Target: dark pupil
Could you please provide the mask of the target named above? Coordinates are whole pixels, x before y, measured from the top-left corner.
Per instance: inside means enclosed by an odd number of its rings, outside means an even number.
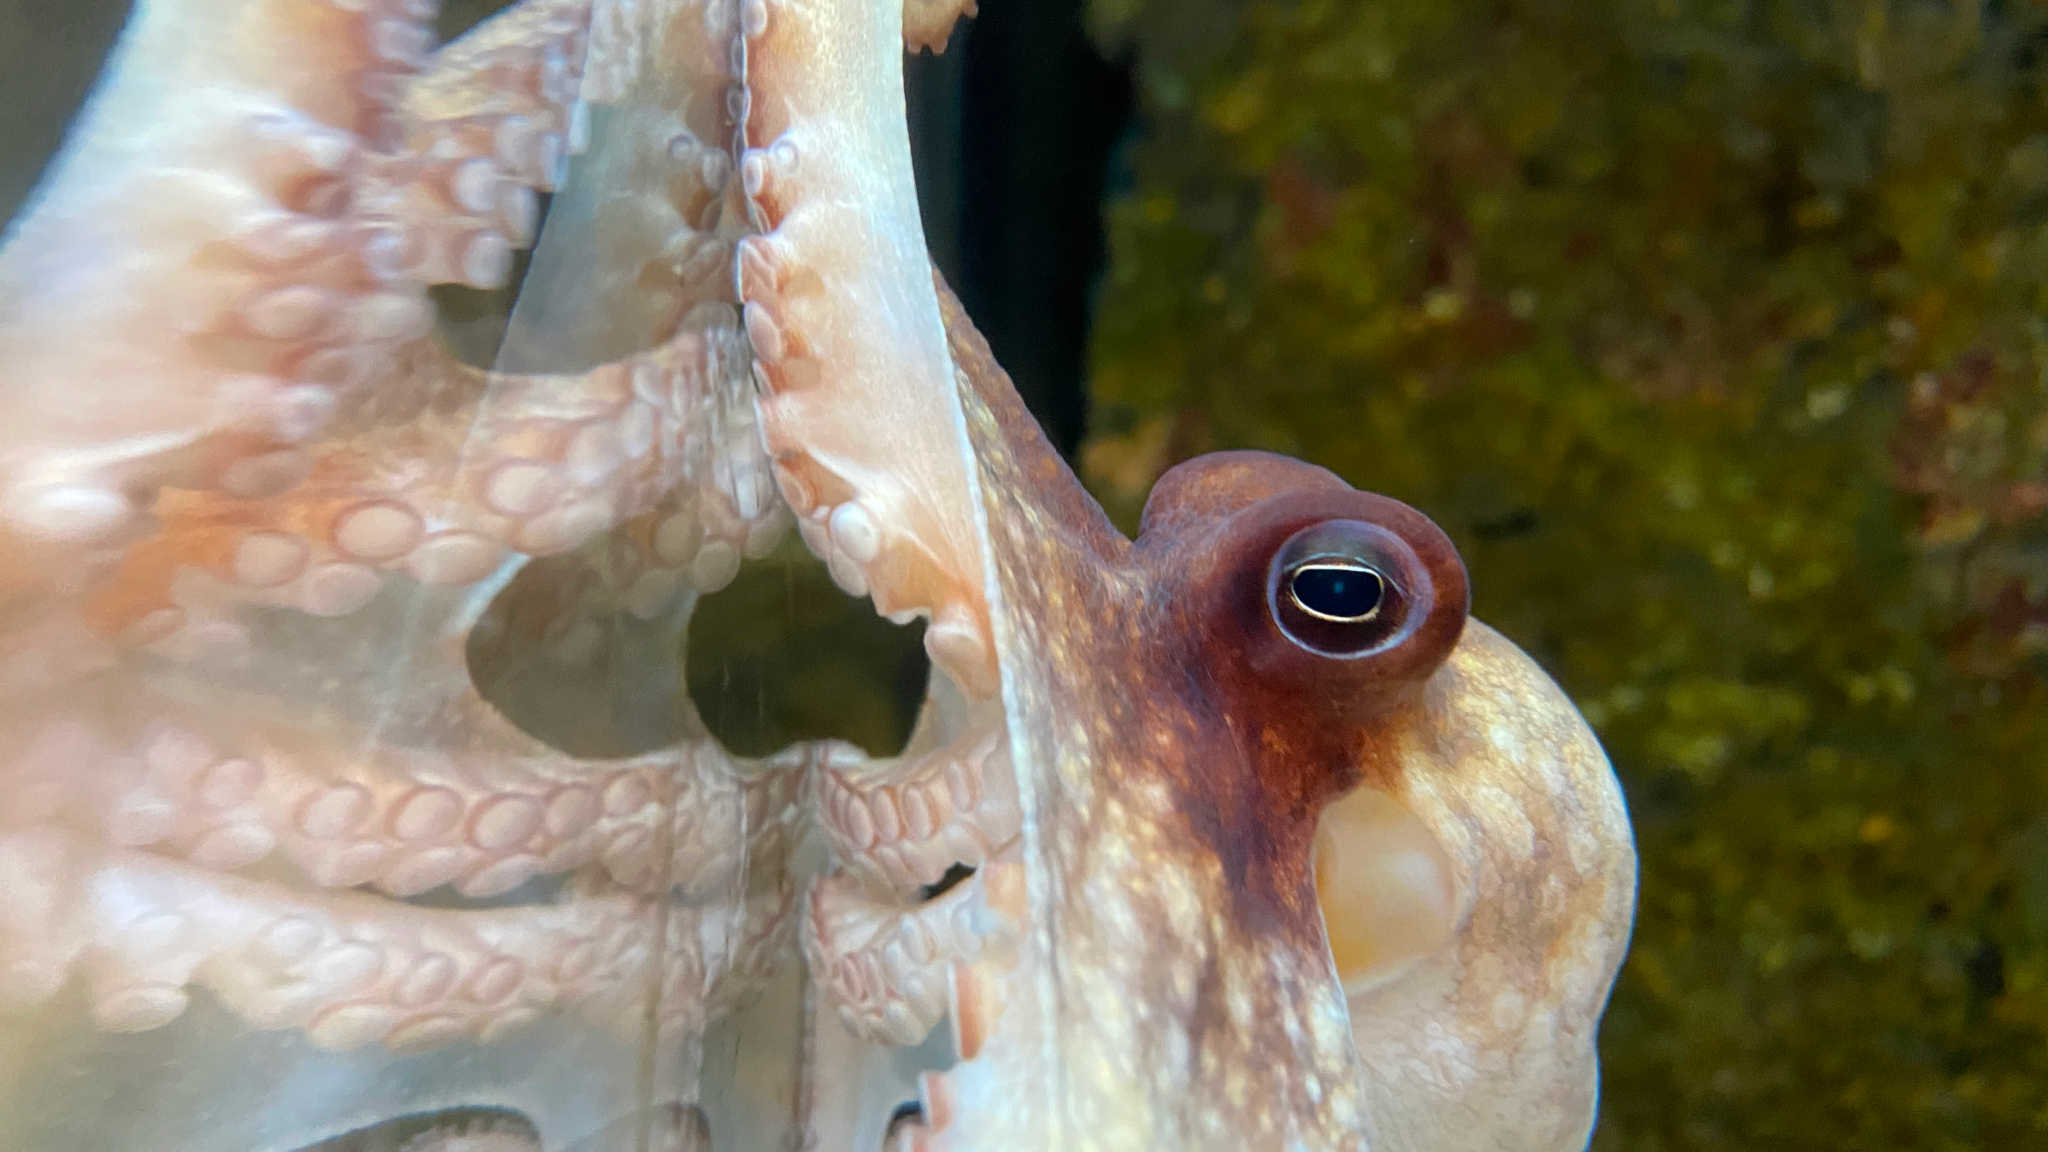
[[[1360,565],[1338,562],[1310,562],[1295,570],[1290,579],[1290,592],[1297,605],[1312,615],[1342,622],[1357,622],[1370,619],[1379,607],[1384,593],[1384,580],[1378,572]]]

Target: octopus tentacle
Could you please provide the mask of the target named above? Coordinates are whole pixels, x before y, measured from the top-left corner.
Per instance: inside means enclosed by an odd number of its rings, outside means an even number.
[[[990,1038],[1000,1024],[1013,1032],[1019,1021],[1003,1017],[1020,1013],[1027,998],[1019,992],[1035,985],[1045,961],[1029,938],[1025,869],[1021,851],[1011,851],[976,874],[979,890],[976,911],[984,920],[979,954],[954,962],[945,972],[948,1014],[958,1061],[946,1070],[922,1072],[917,1081],[918,1117],[902,1127],[894,1148],[923,1152],[967,1151],[986,1146],[987,1131],[1012,1119],[1010,1108],[1031,1109],[1037,1102],[1017,1100],[990,1115],[968,1117],[991,1090],[1034,1084],[1039,1054],[1013,1042],[990,1045]]]
[[[1020,819],[1002,714],[986,703],[971,703],[942,675],[937,675],[919,727],[900,757],[872,759],[843,744],[824,744],[817,755],[811,805],[816,823],[832,847],[836,868],[813,880],[800,939],[820,992],[852,1034],[873,1042],[896,1045],[916,1044],[948,1013],[950,974],[981,954],[994,921],[985,907],[983,868],[1014,869]]]
[[[121,62],[88,107],[66,152],[0,257],[0,353],[11,367],[5,421],[38,432],[32,449],[17,448],[0,467],[0,513],[13,533],[45,541],[108,539],[139,516],[158,483],[238,487],[252,461],[300,436],[427,326],[422,288],[389,259],[390,216],[362,193],[374,180],[379,155],[396,146],[397,95],[416,68],[430,13],[411,2],[168,0],[141,6],[118,48]],[[82,378],[95,382],[94,402],[81,405],[67,384]],[[264,54],[238,50],[249,41],[270,46]]]
[[[877,890],[905,894],[940,881],[950,867],[978,868],[1019,834],[1019,814],[1000,716],[989,718],[957,740],[928,752],[895,760],[869,760],[844,745],[825,757],[818,785],[818,820],[833,845],[835,857],[853,874]]]
[[[445,885],[471,897],[497,896],[537,876],[598,864],[614,883],[648,892],[673,886],[686,896],[704,898],[734,889],[745,864],[780,836],[808,765],[801,749],[769,761],[740,765],[708,741],[681,755],[667,751],[609,763],[597,773],[512,732],[484,708],[471,711],[469,733],[438,747],[391,746],[356,754],[310,734],[227,709],[200,710],[139,694],[132,724],[117,723],[112,709],[52,720],[30,731],[25,753],[7,765],[14,792],[0,806],[0,822],[12,826],[63,824],[99,833],[118,846],[150,849],[221,871],[243,871],[279,853],[320,887],[368,887],[411,896]],[[656,855],[664,841],[673,845],[665,862]]]
[[[169,482],[254,498],[299,482],[308,465],[290,446],[321,433],[373,386],[409,397],[432,391],[447,369],[414,347],[429,321],[423,285],[440,282],[497,285],[509,270],[511,247],[529,240],[535,211],[528,188],[548,186],[579,83],[589,5],[530,0],[430,59],[431,5],[294,0],[239,14],[305,68],[273,70],[178,29],[196,15],[145,9],[131,27],[124,52],[155,66],[119,68],[79,129],[79,140],[12,236],[0,266],[0,343],[23,386],[10,390],[21,425],[38,428],[37,452],[8,462],[2,511],[12,532],[38,538],[103,539],[135,520],[157,483]],[[44,362],[37,349],[91,345],[99,363],[88,366],[108,400],[78,417],[60,386],[79,366]],[[521,140],[509,159],[460,136],[470,129]],[[66,259],[78,250],[148,253],[147,263]],[[188,71],[226,79],[196,90],[164,92]],[[140,114],[151,101],[173,110],[171,116]],[[93,331],[122,333],[113,341],[82,338]],[[621,432],[632,444],[643,426],[630,422]],[[122,387],[137,391],[136,404],[119,404]],[[527,130],[545,121],[534,148]],[[362,59],[335,52],[353,43]]]
[[[495,174],[530,188],[553,189],[559,168],[568,155],[591,48],[593,0],[524,0],[476,26],[436,53],[430,65],[404,90],[402,110],[410,151],[422,157],[486,160]]]
[[[512,370],[551,370],[610,361],[667,340],[679,330],[738,329],[730,272],[734,243],[749,226],[732,172],[733,109],[728,94],[735,81],[730,53],[735,6],[726,2],[644,4],[637,0],[600,0],[591,15],[581,103],[572,110],[570,143],[580,148],[548,210],[549,241],[535,253],[498,365]]]
[[[354,1128],[342,1134],[298,1146],[293,1152],[544,1152],[544,1142],[533,1120],[523,1112],[499,1107],[452,1107],[395,1116]]]
[[[108,899],[214,916],[195,935],[231,942],[279,908],[340,909],[358,936],[426,920],[530,927],[533,948],[569,933],[579,898],[464,914],[330,891],[355,886],[408,896],[446,885],[465,897],[505,897],[532,879],[570,873],[570,890],[617,891],[625,919],[669,923],[718,954],[677,947],[676,1027],[691,1032],[771,969],[794,931],[790,819],[811,765],[804,749],[758,763],[730,759],[670,702],[658,749],[593,765],[518,731],[471,684],[464,643],[474,628],[617,626],[620,609],[658,625],[628,642],[671,650],[652,664],[673,668],[691,593],[729,581],[741,554],[764,551],[788,514],[774,498],[747,388],[749,358],[734,312],[696,282],[675,287],[657,324],[625,335],[655,342],[572,371],[488,371],[461,364],[420,331],[339,326],[302,292],[228,335],[337,341],[321,363],[335,387],[291,392],[286,410],[264,408],[265,392],[231,388],[234,455],[213,475],[167,470],[133,492],[152,514],[123,526],[133,538],[63,590],[54,619],[82,624],[91,651],[72,669],[23,676],[5,717],[28,751],[9,759],[6,828],[24,875],[65,876]],[[448,54],[404,109],[373,83],[376,107],[338,129],[296,109],[265,121],[250,150],[257,175],[298,188],[304,170],[342,174],[318,189],[319,208],[353,216],[326,232],[271,218],[235,234],[255,257],[337,278],[373,275],[419,302],[418,284],[445,274],[392,256],[389,233],[421,223],[420,190],[456,170],[443,143],[406,151],[408,136],[484,116],[566,115],[575,77],[542,76],[554,114],[488,95],[511,71],[580,52],[580,6],[531,4]],[[239,1013],[352,1039],[379,1030],[375,1012],[327,1027],[307,1008],[267,1008],[248,991],[290,974],[262,949],[191,955],[154,976],[123,950],[130,921],[110,913],[49,937],[60,954],[16,963],[35,999],[80,959],[119,990],[146,985],[135,1010],[105,1009],[135,1027],[182,1011],[188,984],[207,987]],[[674,191],[671,231],[722,226],[701,165]],[[434,65],[416,50],[428,6],[410,6],[406,33],[370,28],[393,68]],[[500,1005],[419,1032],[419,1044],[507,1027],[529,1012]],[[368,221],[383,231],[370,260],[349,264],[320,246]],[[554,577],[515,581],[526,556],[559,557]],[[50,854],[35,838],[84,836],[108,846]],[[170,357],[203,385],[217,366],[204,356]],[[67,219],[32,216],[23,235],[47,237]],[[264,15],[289,19],[309,0],[289,0]],[[515,661],[494,661],[491,683],[502,689]],[[37,249],[17,241],[7,252],[19,268]],[[628,155],[645,155],[647,133],[629,133]],[[706,966],[735,977],[712,988]],[[222,274],[236,292],[250,277]]]
[[[484,22],[438,52],[404,91],[401,111],[405,148],[378,168],[379,181],[369,197],[400,223],[392,238],[393,258],[420,281],[499,288],[510,275],[512,250],[531,242],[539,213],[536,191],[553,191],[587,109],[579,102],[589,55],[592,8],[590,0],[526,0]]]
[[[940,42],[956,13],[914,4],[921,21],[891,7],[757,2],[742,5],[738,53],[745,66],[737,172],[757,234],[740,240],[735,253],[737,293],[754,353],[764,439],[774,459],[776,481],[805,541],[848,594],[872,596],[877,612],[899,622],[928,615],[926,646],[938,671],[974,699],[990,699],[998,688],[969,478],[955,466],[963,442],[950,391],[954,372],[924,251],[902,125],[898,41]],[[852,1034],[885,1044],[914,1044],[947,1012],[950,969],[981,950],[983,928],[970,910],[980,901],[981,881],[973,877],[921,905],[905,903],[955,865],[977,866],[1014,838],[1017,823],[999,716],[891,761],[868,761],[844,751],[826,758],[816,791],[819,820],[844,870],[813,882],[801,939],[820,990]]]
[[[0,255],[0,348],[13,375],[0,408],[0,636],[0,1001],[37,1007],[7,1029],[64,1028],[75,997],[104,1031],[167,1030],[205,1062],[232,1021],[302,1033],[321,1047],[419,1050],[499,1038],[548,1015],[609,1065],[650,1043],[688,1063],[708,1022],[736,1010],[797,948],[799,811],[823,750],[801,747],[756,762],[726,755],[674,690],[689,612],[790,522],[771,478],[730,271],[734,239],[748,226],[730,153],[730,6],[529,1],[437,52],[423,0],[153,0],[139,9],[118,68],[82,121],[72,148]],[[430,331],[429,283],[496,284],[577,148],[495,369],[461,364]],[[679,1150],[708,1143],[702,1112],[678,1108],[653,1146]],[[548,1147],[591,1129],[582,1103],[549,1122]],[[435,1077],[488,1077],[430,1057]]]
[[[962,441],[950,395],[952,374],[924,251],[902,121],[900,63],[903,13],[892,5],[806,4],[753,0],[740,6],[746,113],[739,134],[739,177],[760,234],[738,245],[736,283],[757,365],[764,436],[775,461],[776,480],[808,543],[847,591],[872,595],[878,611],[894,620],[929,614],[926,645],[935,662],[978,697],[993,695],[995,678],[970,487],[960,466]]]
[[[317,1044],[344,1049],[377,1042],[401,1048],[433,1047],[461,1037],[497,1037],[564,1005],[629,1030],[639,1025],[650,964],[664,969],[659,1018],[664,1027],[689,1032],[702,1022],[705,1000],[725,969],[724,958],[699,942],[732,930],[722,919],[682,906],[658,917],[645,897],[596,884],[573,890],[555,904],[489,910],[402,909],[352,893],[292,898],[267,887],[88,843],[48,829],[0,838],[0,875],[5,877],[5,990],[10,1001],[33,1003],[54,993],[74,966],[88,970],[95,1016],[103,1027],[122,1032],[161,1028],[186,1010],[192,986],[203,986],[256,1027],[303,1029]],[[650,926],[666,923],[666,939],[654,939]]]
[[[542,556],[577,548],[614,525],[652,510],[689,477],[702,495],[687,509],[698,532],[650,540],[674,563],[724,567],[715,550],[760,547],[755,535],[771,535],[780,511],[762,497],[765,467],[748,408],[733,397],[733,376],[746,370],[744,353],[728,330],[684,331],[668,343],[625,361],[569,376],[491,373],[460,364],[429,343],[411,350],[407,403],[370,405],[347,415],[338,434],[299,451],[292,488],[278,495],[238,497],[169,490],[157,502],[160,530],[128,549],[113,577],[95,592],[89,614],[103,631],[115,635],[165,610],[194,611],[175,596],[178,575],[194,569],[212,578],[212,601],[296,608],[320,616],[348,615],[369,601],[395,572],[432,584],[469,585],[493,574],[510,551]],[[723,531],[702,537],[705,524]]]
[[[813,882],[800,936],[812,971],[850,1032],[881,1044],[907,1045],[919,1042],[949,1010],[949,973],[955,964],[973,960],[984,947],[987,917],[981,884],[972,877],[921,904],[907,906],[874,899],[846,878],[830,873]]]

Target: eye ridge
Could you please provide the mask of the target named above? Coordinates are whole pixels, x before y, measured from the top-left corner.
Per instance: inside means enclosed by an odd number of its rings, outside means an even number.
[[[1361,516],[1338,516],[1307,522],[1272,549],[1263,587],[1263,610],[1290,648],[1323,658],[1349,660],[1378,656],[1400,649],[1429,618],[1434,603],[1431,578],[1424,560],[1396,527]]]
[[[1376,620],[1387,601],[1387,590],[1392,581],[1377,567],[1355,558],[1339,555],[1323,555],[1309,558],[1294,565],[1287,573],[1287,593],[1292,606],[1313,619],[1336,624],[1364,624]],[[1354,611],[1338,611],[1346,597],[1362,601]],[[1360,577],[1366,588],[1356,591],[1347,586],[1351,577]]]

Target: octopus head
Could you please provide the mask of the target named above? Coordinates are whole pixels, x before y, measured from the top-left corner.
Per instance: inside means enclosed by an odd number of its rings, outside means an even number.
[[[1174,468],[1157,484],[1143,516],[1136,556],[1168,612],[1158,664],[1194,673],[1188,685],[1212,731],[1188,765],[1207,779],[1181,793],[1204,808],[1220,787],[1245,798],[1229,831],[1238,843],[1217,843],[1218,852],[1242,862],[1242,875],[1273,896],[1299,883],[1311,863],[1310,846],[1322,808],[1368,781],[1383,783],[1401,769],[1384,736],[1424,703],[1426,686],[1445,664],[1466,626],[1469,595],[1465,570],[1450,539],[1427,517],[1396,500],[1356,490],[1325,469],[1265,453],[1233,452],[1208,455]]]
[[[1392,499],[1357,491],[1326,470],[1260,452],[1202,456],[1165,474],[1147,505],[1136,553],[1169,606],[1164,658],[1189,669],[1189,691],[1208,718],[1203,747],[1185,755],[1188,786],[1177,789],[1194,830],[1211,831],[1230,886],[1238,939],[1292,931],[1298,949],[1327,951],[1349,1008],[1372,1147],[1474,1148],[1581,1148],[1594,1115],[1596,1021],[1625,946],[1634,894],[1634,856],[1619,791],[1600,747],[1566,696],[1515,646],[1469,617],[1467,574],[1448,536],[1424,515]],[[1313,913],[1291,916],[1292,893],[1313,892]]]

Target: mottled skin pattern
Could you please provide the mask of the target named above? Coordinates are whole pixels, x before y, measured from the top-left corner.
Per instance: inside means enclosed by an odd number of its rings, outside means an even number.
[[[940,46],[967,4],[943,0],[530,0],[436,48],[431,0],[146,0],[41,192],[0,248],[0,1071],[0,1147],[231,1151],[598,1152],[802,1145],[834,1149],[1333,1148],[1558,1152],[1583,1143],[1593,1108],[1593,1031],[1628,930],[1634,859],[1613,777],[1571,705],[1513,645],[1465,617],[1465,575],[1447,540],[1419,514],[1301,463],[1239,453],[1187,464],[1161,482],[1136,543],[1119,536],[1046,444],[924,252],[904,129],[899,47]],[[884,759],[827,741],[748,761],[722,750],[674,688],[689,613],[792,522],[841,586],[896,621],[926,618],[932,694],[910,748]],[[1386,573],[1384,612],[1340,626],[1275,597],[1276,558],[1333,522]],[[535,230],[538,191],[555,197],[496,367],[461,364],[432,329],[431,285],[497,286]],[[891,1119],[913,1079],[921,1108]]]
[[[1159,482],[1135,545],[1118,536],[1049,449],[950,296],[947,317],[990,522],[1005,680],[1014,744],[1025,799],[1029,956],[1000,980],[1008,1003],[982,1042],[990,1064],[1031,1065],[1031,1055],[994,1055],[999,1045],[1039,1045],[1043,1094],[1006,1109],[972,1062],[948,1075],[977,1106],[954,1105],[956,1146],[1562,1149],[1584,1144],[1594,1101],[1594,1024],[1623,948],[1633,899],[1634,858],[1618,793],[1597,744],[1560,692],[1513,646],[1480,624],[1463,625],[1463,586],[1448,591],[1435,634],[1410,637],[1408,658],[1360,671],[1262,648],[1224,617],[1241,598],[1247,552],[1261,574],[1274,536],[1229,524],[1266,514],[1368,516],[1431,548],[1442,538],[1408,509],[1352,492],[1332,475],[1282,458],[1239,454],[1191,462]],[[1345,864],[1369,874],[1376,851],[1423,856],[1424,942],[1390,957],[1368,956],[1339,983],[1306,873],[1314,811],[1335,797],[1337,812],[1325,834],[1343,837],[1348,809],[1367,808]],[[1349,934],[1416,930],[1326,871],[1324,909]],[[1402,834],[1419,826],[1435,852],[1413,853]],[[1248,641],[1221,653],[1211,646],[1220,632]]]
[[[1585,1142],[1596,1097],[1595,1033],[1607,991],[1624,952],[1635,895],[1635,857],[1619,792],[1600,748],[1569,702],[1537,666],[1499,634],[1475,622],[1415,711],[1390,728],[1386,741],[1402,771],[1386,788],[1440,851],[1449,900],[1445,942],[1353,992],[1350,1002],[1377,1147],[1401,1149],[1577,1148]],[[1336,827],[1368,797],[1370,789],[1335,806]],[[1331,895],[1332,921],[1341,919],[1343,896]]]

